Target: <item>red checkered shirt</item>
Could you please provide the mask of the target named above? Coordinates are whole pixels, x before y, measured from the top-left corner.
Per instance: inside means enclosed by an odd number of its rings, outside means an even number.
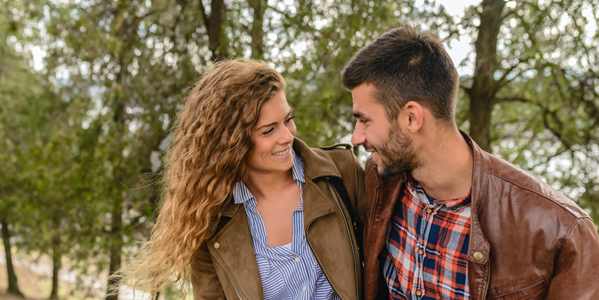
[[[468,274],[468,263],[467,258],[470,223],[470,194],[462,198],[447,200],[437,200],[427,195],[419,184],[410,176],[406,174],[406,186],[403,194],[396,205],[391,224],[388,230],[388,237],[385,248],[382,252],[380,258],[383,264],[383,274],[390,292],[390,299],[469,299]]]

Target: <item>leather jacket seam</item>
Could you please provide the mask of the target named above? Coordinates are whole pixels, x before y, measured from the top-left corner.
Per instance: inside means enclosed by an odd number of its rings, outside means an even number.
[[[503,177],[498,174],[494,173],[491,170],[490,174],[502,181],[509,183],[520,188],[520,189],[528,191],[536,195],[557,205],[565,211],[567,212],[575,218],[578,219],[582,217],[587,217],[583,215],[577,215],[570,209],[557,201],[554,200],[556,199],[551,198],[546,195],[542,194],[537,191],[527,187],[525,187],[513,181]]]
[[[507,295],[518,293],[532,288],[537,286],[541,284],[546,284],[547,282],[547,280],[543,278],[542,280],[538,282],[520,289],[513,291],[505,292],[505,293],[493,296],[493,298],[489,298],[490,300],[506,296]],[[541,293],[542,291],[538,292]]]
[[[572,223],[567,233],[561,241],[556,252],[556,257],[558,257],[560,256],[565,244],[566,244],[566,241],[570,239],[575,227],[578,225],[579,225],[579,221],[580,221],[587,218],[588,217],[579,217],[573,222]]]

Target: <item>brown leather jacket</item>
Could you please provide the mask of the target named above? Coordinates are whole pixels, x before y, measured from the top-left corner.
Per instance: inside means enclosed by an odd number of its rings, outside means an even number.
[[[313,149],[297,138],[293,146],[295,152],[303,158],[305,182],[303,186],[304,228],[307,241],[323,271],[336,293],[344,300],[354,300],[363,299],[361,264],[353,227],[349,214],[329,178],[334,177],[341,178],[360,222],[362,221],[364,208],[364,172],[356,158],[348,147],[340,145],[319,149]],[[242,204],[235,204],[231,201],[224,210],[220,221],[213,234],[198,249],[191,265],[191,275],[194,299],[242,299],[246,300],[263,299],[263,291],[246,214]]]
[[[557,300],[572,299],[599,299],[599,240],[596,226],[588,215],[571,200],[541,181],[518,168],[482,150],[466,134],[462,133],[472,143],[473,165],[471,223],[468,257],[468,278],[471,299],[479,300],[484,299],[553,299]],[[383,281],[378,257],[385,244],[387,231],[396,201],[404,189],[402,174],[383,182],[378,176],[375,166],[369,162],[366,167],[366,205],[364,251],[365,299],[389,299],[388,290]]]

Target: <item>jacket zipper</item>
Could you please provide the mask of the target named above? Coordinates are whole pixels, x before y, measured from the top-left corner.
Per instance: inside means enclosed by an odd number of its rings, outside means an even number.
[[[353,240],[346,216],[339,202],[339,200],[336,194],[331,186],[329,179],[329,177],[325,177],[327,178],[327,185],[336,202],[337,206],[338,206],[343,217],[346,228],[350,242],[351,247],[353,256],[354,268],[355,277],[356,291],[356,299],[360,299],[359,296],[359,285],[358,280],[359,282],[357,275],[358,273],[356,261],[356,255],[355,250],[353,244]]]
[[[213,256],[216,260],[222,269],[224,270],[227,277],[231,283],[239,300],[243,300],[242,299],[235,284],[229,274],[227,270],[223,265],[217,256],[213,254]],[[211,252],[213,251],[211,250],[210,250]]]
[[[482,299],[482,300],[486,299],[489,287],[490,280],[491,274],[491,265],[490,258],[487,263],[487,279],[484,293]]]

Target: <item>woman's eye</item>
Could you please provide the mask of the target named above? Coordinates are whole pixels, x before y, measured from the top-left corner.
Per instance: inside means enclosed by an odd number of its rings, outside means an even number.
[[[274,128],[270,128],[269,130],[263,132],[262,135],[266,135],[270,133],[274,130]]]
[[[284,123],[287,123],[294,119],[295,117],[296,116],[292,116],[290,117],[284,121],[286,122]]]

